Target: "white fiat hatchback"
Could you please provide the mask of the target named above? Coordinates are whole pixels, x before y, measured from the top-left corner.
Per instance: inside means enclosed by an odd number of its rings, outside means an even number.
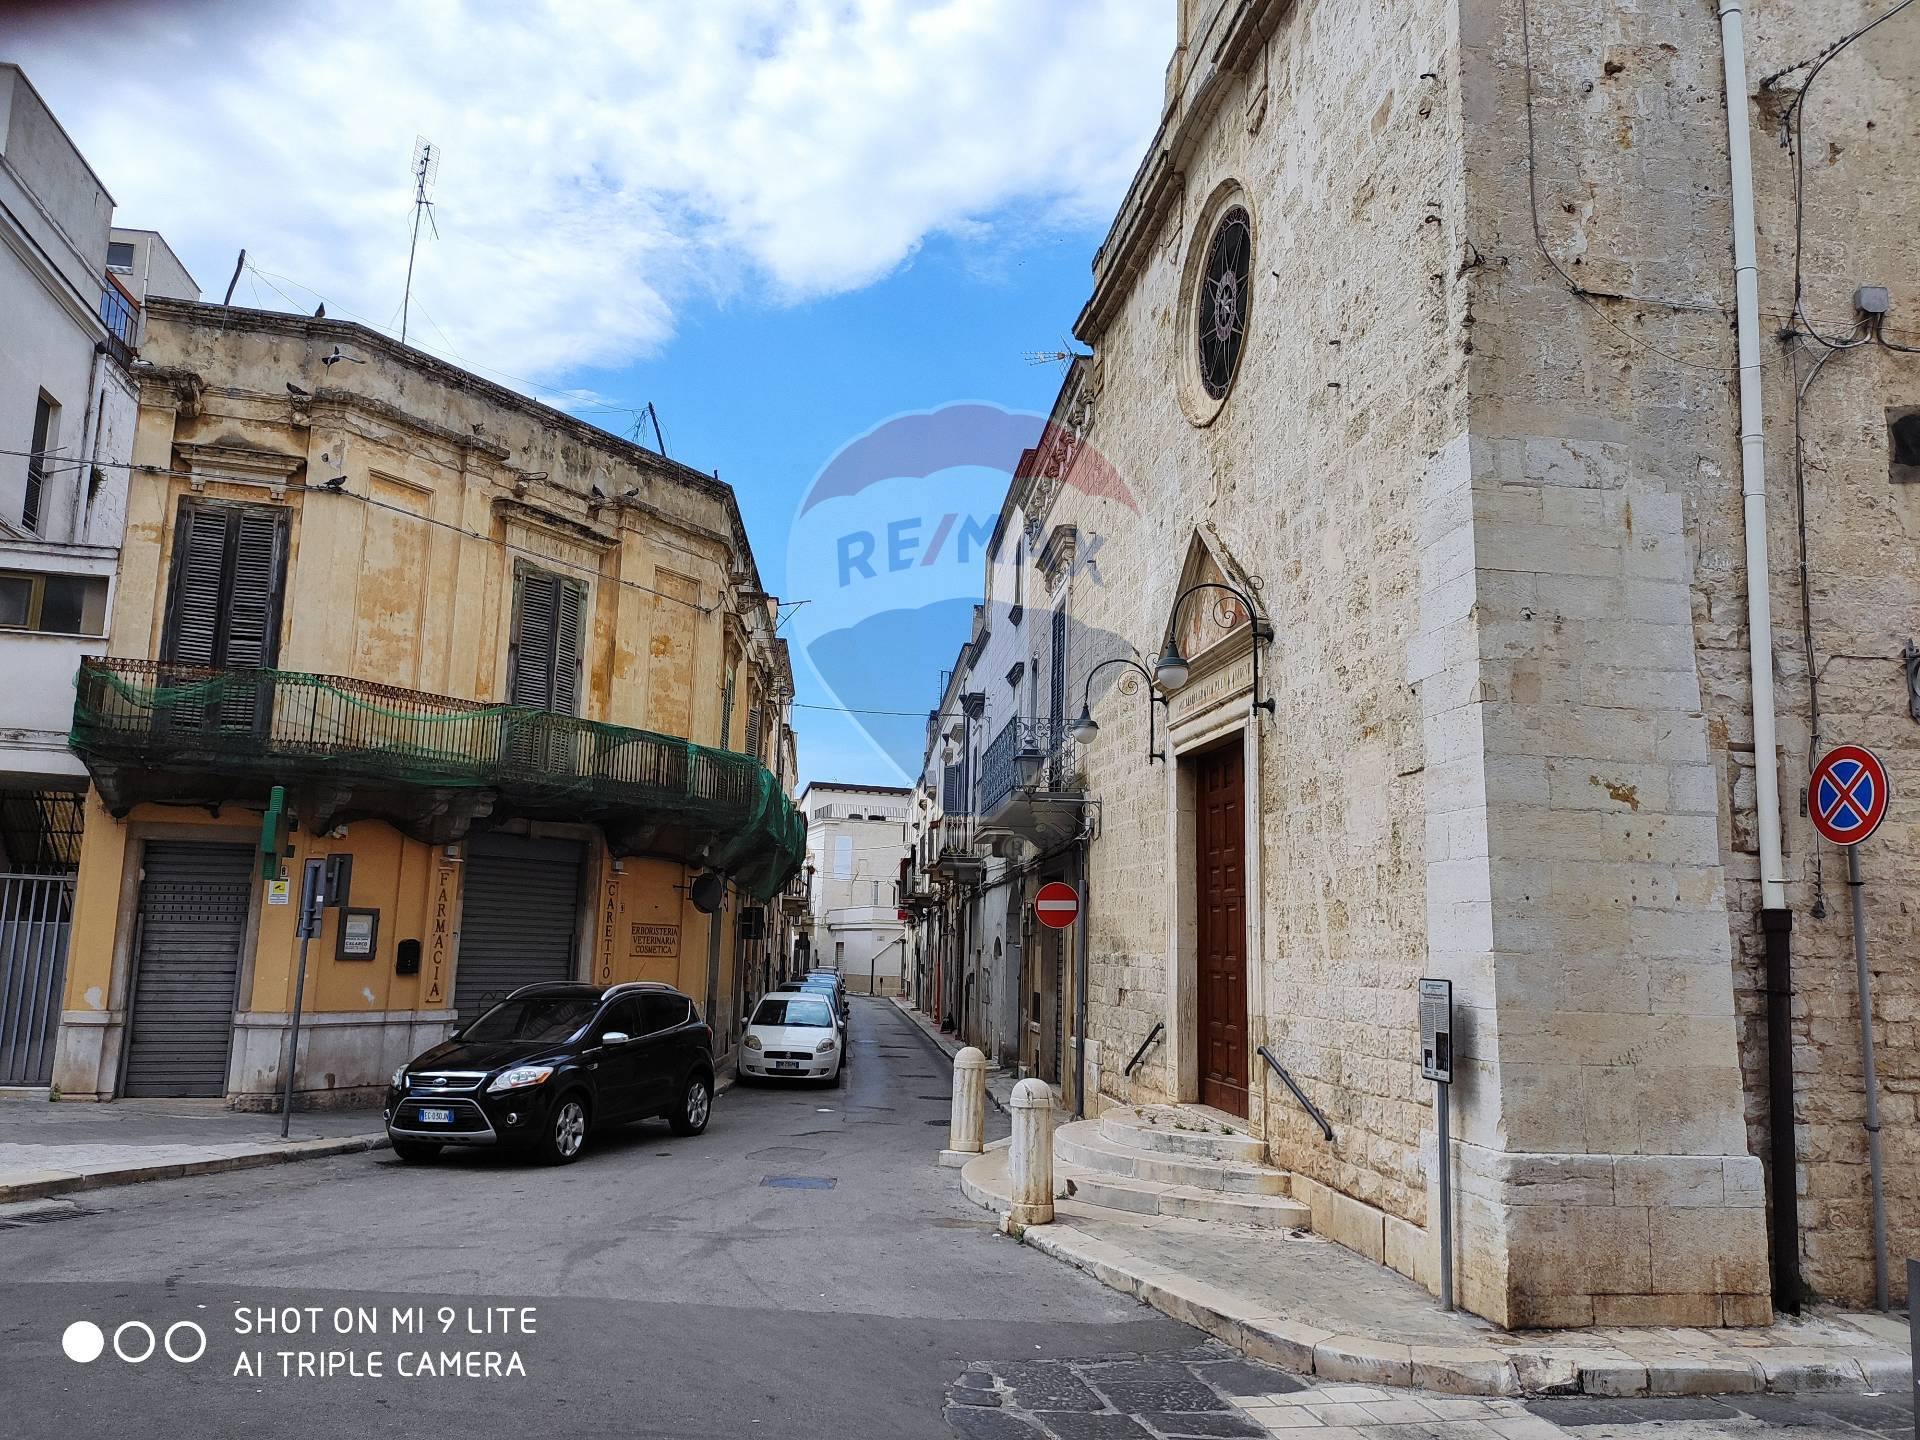
[[[843,1078],[844,1047],[831,1002],[826,996],[794,992],[778,992],[763,997],[745,1023],[739,1071],[744,1079],[783,1078],[827,1080],[838,1086]]]

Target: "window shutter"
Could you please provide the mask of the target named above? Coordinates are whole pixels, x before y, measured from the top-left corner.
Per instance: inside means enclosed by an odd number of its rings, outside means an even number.
[[[520,573],[514,636],[510,660],[509,701],[513,704],[543,709],[550,707],[553,686],[556,592],[556,577],[528,568]]]
[[[570,716],[579,714],[579,680],[581,671],[585,586],[575,581],[555,581],[557,608],[555,655],[555,677],[552,697],[548,708]]]
[[[221,667],[272,666],[276,660],[286,521],[284,510],[189,504],[183,505],[178,521],[163,659],[175,664]]]
[[[234,514],[232,583],[226,618],[226,633],[222,663],[229,666],[270,666],[275,658],[276,575],[281,527],[278,513],[243,511]]]
[[[227,517],[223,512],[186,507],[179,518],[170,620],[163,655],[164,660],[181,665],[210,666],[217,664],[226,543]]]
[[[747,753],[757,761],[762,757],[762,706],[756,703],[750,706],[748,715],[746,741]]]
[[[719,749],[731,749],[731,723],[735,696],[736,672],[730,668],[726,675],[719,742]]]

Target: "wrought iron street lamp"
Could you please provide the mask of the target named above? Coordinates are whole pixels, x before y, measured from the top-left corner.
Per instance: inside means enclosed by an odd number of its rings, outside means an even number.
[[[1149,702],[1148,719],[1149,723],[1148,756],[1150,762],[1162,760],[1155,738],[1153,706],[1167,704],[1167,697],[1153,690],[1154,676],[1140,661],[1125,656],[1112,658],[1096,665],[1089,671],[1083,693],[1083,709],[1071,726],[1070,731],[1075,741],[1083,745],[1090,745],[1098,736],[1099,726],[1090,713],[1090,691],[1092,680],[1102,669],[1115,664],[1126,665],[1136,671],[1147,680]]]
[[[1166,691],[1175,691],[1185,685],[1190,677],[1190,666],[1178,647],[1177,632],[1181,607],[1188,598],[1202,590],[1221,590],[1231,595],[1246,608],[1253,629],[1252,666],[1252,710],[1256,713],[1264,709],[1270,714],[1276,713],[1275,701],[1270,697],[1262,699],[1260,681],[1260,650],[1263,643],[1271,639],[1273,630],[1261,617],[1250,595],[1233,586],[1217,582],[1200,582],[1183,591],[1175,600],[1169,621],[1166,642],[1155,667],[1155,678]]]

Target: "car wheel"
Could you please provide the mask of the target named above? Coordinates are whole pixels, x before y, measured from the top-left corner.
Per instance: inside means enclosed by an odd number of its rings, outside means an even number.
[[[840,1060],[836,1065],[830,1084],[837,1089],[843,1086],[845,1077],[845,1060],[843,1051]]]
[[[586,1142],[589,1116],[585,1099],[579,1092],[566,1094],[557,1104],[547,1123],[546,1132],[541,1145],[541,1154],[546,1163],[556,1165],[571,1163],[582,1151]]]
[[[695,1073],[688,1081],[675,1112],[668,1117],[674,1134],[686,1136],[696,1135],[704,1132],[710,1118],[713,1094],[711,1081],[704,1073]]]
[[[400,1140],[391,1141],[394,1153],[402,1162],[412,1164],[423,1163],[434,1159],[443,1147],[437,1143]]]

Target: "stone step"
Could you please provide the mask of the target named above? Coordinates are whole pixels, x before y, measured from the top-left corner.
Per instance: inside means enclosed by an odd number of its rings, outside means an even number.
[[[1217,1161],[1259,1164],[1265,1160],[1265,1146],[1260,1140],[1174,1106],[1112,1107],[1100,1116],[1099,1127],[1108,1138],[1133,1149],[1200,1157]]]
[[[1309,1208],[1285,1196],[1236,1195],[1102,1174],[1056,1160],[1054,1171],[1056,1199],[1071,1206],[1097,1207],[1142,1217],[1161,1216],[1272,1228],[1305,1230],[1311,1227]],[[1003,1214],[1010,1206],[1009,1152],[1001,1148],[975,1157],[961,1171],[962,1192],[975,1203]]]
[[[1226,1193],[1284,1195],[1290,1192],[1290,1176],[1286,1171],[1242,1161],[1217,1160],[1203,1155],[1135,1148],[1111,1137],[1096,1121],[1077,1121],[1060,1126],[1054,1133],[1055,1159],[1089,1170],[1125,1178],[1147,1180]]]
[[[1263,1194],[1236,1194],[1184,1185],[1121,1177],[1058,1161],[1054,1166],[1056,1193],[1081,1203],[1129,1213],[1287,1229],[1310,1229],[1310,1208],[1286,1196]]]

